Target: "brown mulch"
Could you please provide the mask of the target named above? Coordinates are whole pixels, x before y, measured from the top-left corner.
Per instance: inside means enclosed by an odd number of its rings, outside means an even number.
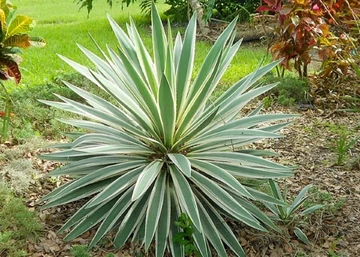
[[[295,256],[299,253],[305,253],[309,256],[360,256],[360,169],[359,165],[360,151],[360,142],[356,143],[349,153],[349,157],[343,166],[336,166],[337,155],[333,148],[338,135],[332,128],[339,126],[344,126],[353,131],[355,136],[359,137],[360,114],[346,113],[312,109],[298,114],[302,115],[280,133],[286,137],[263,145],[266,148],[273,150],[281,155],[276,161],[286,164],[297,166],[295,175],[286,181],[293,196],[297,195],[303,187],[312,183],[322,195],[329,196],[333,199],[325,203],[329,204],[321,212],[311,216],[303,228],[312,244],[310,247],[301,244],[295,237],[278,240],[279,236],[275,237],[275,241],[268,245],[260,245],[261,252],[254,251],[248,256]],[[279,112],[287,112],[294,113],[295,111],[282,110]],[[254,245],[258,246],[263,238]]]
[[[360,145],[359,141],[351,149],[344,165],[339,166],[335,165],[337,156],[332,147],[338,135],[331,128],[342,124],[359,136],[360,114],[325,111],[317,109],[310,109],[303,111],[273,107],[266,113],[296,113],[300,115],[293,124],[280,131],[286,137],[279,139],[266,141],[254,144],[255,148],[273,150],[281,155],[274,160],[287,165],[297,165],[296,174],[286,181],[292,198],[305,186],[312,183],[318,191],[313,196],[315,200],[325,200],[318,196],[323,195],[328,197],[325,202],[327,206],[322,210],[306,218],[301,219],[297,225],[302,228],[311,242],[310,247],[304,244],[293,235],[292,226],[283,225],[281,234],[275,232],[261,233],[250,229],[240,224],[230,224],[240,241],[248,256],[267,256],[271,257],[282,256],[360,256],[360,154]],[[40,211],[36,201],[64,181],[44,178],[32,184],[26,196],[28,207],[32,210],[37,211],[44,226],[44,232],[37,241],[28,242],[28,248],[29,256],[37,257],[44,256],[71,256],[70,249],[73,245],[81,244],[85,245],[89,243],[95,231],[88,232],[72,242],[63,242],[64,234],[57,235],[56,232],[69,217],[76,212],[78,207],[77,203]],[[112,253],[116,256],[134,256],[142,250],[130,243],[120,250],[115,250],[111,240],[104,240],[100,246],[93,250],[92,256],[104,256],[108,253]],[[27,154],[26,158],[32,158],[35,167],[40,173],[45,174],[56,167],[56,163],[40,160],[35,157],[45,150],[39,150],[35,152]],[[359,157],[356,162],[355,157]]]

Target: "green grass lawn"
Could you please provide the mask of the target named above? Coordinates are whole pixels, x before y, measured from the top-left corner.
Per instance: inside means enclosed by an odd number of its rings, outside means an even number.
[[[31,34],[44,37],[47,43],[46,47],[42,48],[30,48],[25,51],[23,56],[24,60],[21,65],[23,78],[22,83],[26,85],[38,84],[63,72],[69,72],[73,70],[56,55],[60,54],[85,64],[83,56],[81,52],[76,45],[77,43],[83,45],[92,50],[97,50],[91,41],[89,34],[93,35],[103,48],[106,44],[116,46],[115,39],[106,18],[106,13],[110,14],[121,23],[125,23],[128,19],[129,13],[133,13],[137,21],[144,22],[144,18],[140,15],[139,6],[132,6],[121,11],[119,4],[110,9],[105,0],[103,1],[95,1],[93,10],[88,17],[86,8],[78,11],[79,5],[76,5],[74,1],[49,0],[17,0],[15,4],[18,6],[18,14],[24,14],[34,18],[37,24]]]
[[[115,3],[112,9],[107,5],[105,0],[94,1],[94,8],[88,17],[87,9],[78,10],[79,8],[75,1],[49,0],[14,0],[12,3],[18,6],[18,10],[17,14],[23,14],[34,18],[37,24],[31,34],[32,36],[43,36],[48,44],[43,48],[30,48],[24,51],[23,57],[24,59],[21,65],[22,73],[22,85],[34,85],[41,84],[62,73],[72,72],[73,70],[56,55],[58,54],[62,55],[84,64],[89,64],[84,56],[76,45],[78,43],[93,51],[97,51],[89,36],[89,32],[103,49],[107,44],[116,48],[116,41],[106,17],[106,13],[108,13],[121,24],[125,25],[131,15],[140,28],[140,32],[147,46],[151,48],[149,19],[142,16],[138,5],[132,5],[121,10],[121,3]],[[265,54],[265,50],[261,48],[242,47],[220,84],[224,85],[228,85],[254,70],[258,66]],[[197,45],[196,70],[204,58],[211,46],[210,42],[199,42]],[[169,7],[165,4],[161,3],[157,5],[161,11],[165,11]]]
[[[122,10],[120,3],[115,3],[111,10],[105,0],[94,1],[94,7],[88,18],[87,9],[78,11],[79,7],[74,0],[14,0],[13,4],[18,6],[18,13],[34,18],[37,24],[30,35],[44,37],[48,44],[43,48],[31,48],[24,50],[23,61],[20,65],[22,76],[21,84],[16,86],[14,82],[6,81],[5,84],[12,97],[14,118],[10,125],[11,136],[20,142],[36,134],[52,138],[56,138],[62,135],[62,132],[67,131],[67,126],[56,121],[56,117],[68,117],[69,115],[41,104],[37,99],[55,100],[53,94],[56,93],[80,101],[71,90],[62,85],[61,80],[71,81],[72,83],[92,92],[99,93],[96,88],[76,74],[74,70],[58,57],[59,54],[86,65],[91,65],[77,46],[78,43],[98,54],[100,54],[89,36],[89,32],[103,49],[107,44],[116,49],[117,43],[106,17],[107,12],[123,27],[129,20],[129,14],[133,17],[143,40],[148,49],[152,50],[150,22],[148,18],[141,16],[139,5],[132,5]],[[239,50],[230,66],[223,77],[213,97],[215,98],[233,83],[255,70],[260,64],[266,54],[265,48],[244,46]],[[212,44],[211,42],[198,41],[197,44],[195,61],[194,76],[199,69]],[[157,7],[162,13],[169,7],[161,2]],[[0,111],[4,109],[4,102],[0,102]],[[173,30],[184,32],[184,28],[180,27]]]

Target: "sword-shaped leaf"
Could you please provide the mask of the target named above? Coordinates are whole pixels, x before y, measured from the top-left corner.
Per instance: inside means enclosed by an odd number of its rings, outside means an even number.
[[[164,145],[169,148],[171,147],[173,143],[174,137],[173,137],[175,129],[176,113],[175,99],[171,88],[168,80],[164,74],[161,78],[159,93],[159,105],[162,123],[164,138]]]
[[[184,173],[187,177],[191,177],[191,164],[187,157],[182,154],[179,154],[169,153],[168,156],[170,159],[180,171]]]
[[[174,165],[170,165],[170,173],[173,181],[176,194],[179,200],[180,205],[182,209],[182,210],[186,211],[186,213],[190,218],[193,223],[197,229],[201,231],[202,229],[197,205],[195,199],[194,195],[188,182],[184,176],[182,174]]]
[[[162,257],[164,254],[167,245],[167,241],[169,234],[170,227],[171,221],[171,203],[168,180],[166,183],[164,195],[164,200],[160,216],[160,221],[158,224],[155,236],[155,241],[157,246],[155,250],[156,254],[156,257]]]
[[[165,172],[162,172],[158,177],[151,193],[149,199],[148,207],[146,215],[145,224],[145,248],[147,251],[151,243],[157,227],[159,226],[159,221],[165,196],[166,182],[167,177]]]
[[[164,163],[158,160],[155,160],[146,166],[141,173],[136,182],[134,190],[132,197],[132,201],[136,200],[147,191],[158,175],[161,171],[163,164]]]

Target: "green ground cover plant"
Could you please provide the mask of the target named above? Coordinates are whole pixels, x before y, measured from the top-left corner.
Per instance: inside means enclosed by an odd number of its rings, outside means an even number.
[[[71,240],[97,225],[97,231],[88,247],[93,247],[111,230],[115,229],[114,245],[121,248],[129,238],[140,243],[147,251],[154,241],[156,256],[163,256],[167,248],[173,256],[184,256],[184,245],[175,243],[173,239],[182,230],[174,223],[183,212],[192,220],[193,239],[201,256],[211,256],[210,245],[221,256],[228,256],[224,243],[238,256],[245,256],[243,249],[223,217],[242,222],[259,231],[278,230],[270,218],[252,202],[256,201],[287,205],[281,201],[256,189],[241,184],[238,179],[273,179],[293,175],[292,167],[287,167],[262,158],[270,154],[265,151],[242,149],[245,145],[266,138],[279,138],[277,131],[289,124],[286,120],[296,116],[287,114],[259,115],[260,107],[242,118],[238,115],[243,107],[251,100],[276,86],[276,84],[254,87],[262,76],[274,68],[279,62],[274,62],[257,69],[231,86],[212,103],[207,101],[217,87],[219,81],[237,52],[241,42],[235,42],[235,20],[223,32],[208,52],[196,76],[192,80],[196,43],[196,16],[191,19],[183,37],[177,34],[173,43],[171,27],[164,29],[159,14],[152,6],[152,33],[153,51],[149,53],[138,32],[134,22],[130,22],[125,31],[109,16],[109,21],[120,46],[116,52],[109,46],[106,55],[99,46],[100,57],[82,46],[80,48],[97,69],[91,69],[65,57],[61,58],[111,97],[116,105],[98,96],[66,82],[67,86],[86,101],[85,104],[57,95],[62,102],[41,101],[48,105],[86,117],[85,119],[63,119],[64,123],[84,129],[89,132],[73,134],[73,141],[58,146],[62,151],[43,155],[42,158],[67,163],[49,174],[52,176],[70,175],[75,179],[55,189],[41,200],[45,202],[44,208],[49,208],[85,198],[89,199],[64,225],[59,232],[70,230],[64,240]],[[271,125],[267,122],[282,120],[279,124]]]
[[[309,189],[309,196],[304,203],[304,207],[306,208],[310,208],[312,206],[319,204],[323,206],[324,207],[320,210],[330,214],[337,214],[346,204],[346,200],[345,198],[335,199],[334,198],[330,193],[326,191],[320,190],[316,187],[313,187]]]
[[[273,83],[278,81],[279,85],[267,93],[268,95],[264,100],[264,105],[269,108],[276,101],[279,105],[286,106],[292,106],[296,104],[299,105],[309,105],[313,102],[312,98],[310,94],[311,88],[310,83],[306,78],[300,79],[297,77],[290,73],[282,77],[279,77],[272,74],[264,77],[263,81],[266,85],[266,83]]]
[[[88,250],[88,247],[85,245],[74,245],[70,250],[71,253],[73,257],[91,257],[91,255]]]
[[[26,245],[27,240],[36,240],[38,234],[41,233],[42,226],[35,213],[30,211],[24,204],[22,199],[13,196],[9,188],[2,182],[0,182],[0,256],[18,257],[27,256]]]

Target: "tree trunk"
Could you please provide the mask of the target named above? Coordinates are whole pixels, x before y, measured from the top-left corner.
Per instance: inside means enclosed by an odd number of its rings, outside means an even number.
[[[188,3],[192,11],[197,14],[197,22],[199,33],[202,35],[206,35],[208,34],[210,30],[209,29],[208,22],[204,20],[204,9],[202,5],[199,0],[188,0]]]
[[[271,37],[271,35],[273,30],[272,29],[268,27],[257,26],[254,28],[247,28],[244,30],[237,30],[236,39],[243,39],[243,42],[248,42],[255,41],[259,40],[264,37],[264,38]]]

